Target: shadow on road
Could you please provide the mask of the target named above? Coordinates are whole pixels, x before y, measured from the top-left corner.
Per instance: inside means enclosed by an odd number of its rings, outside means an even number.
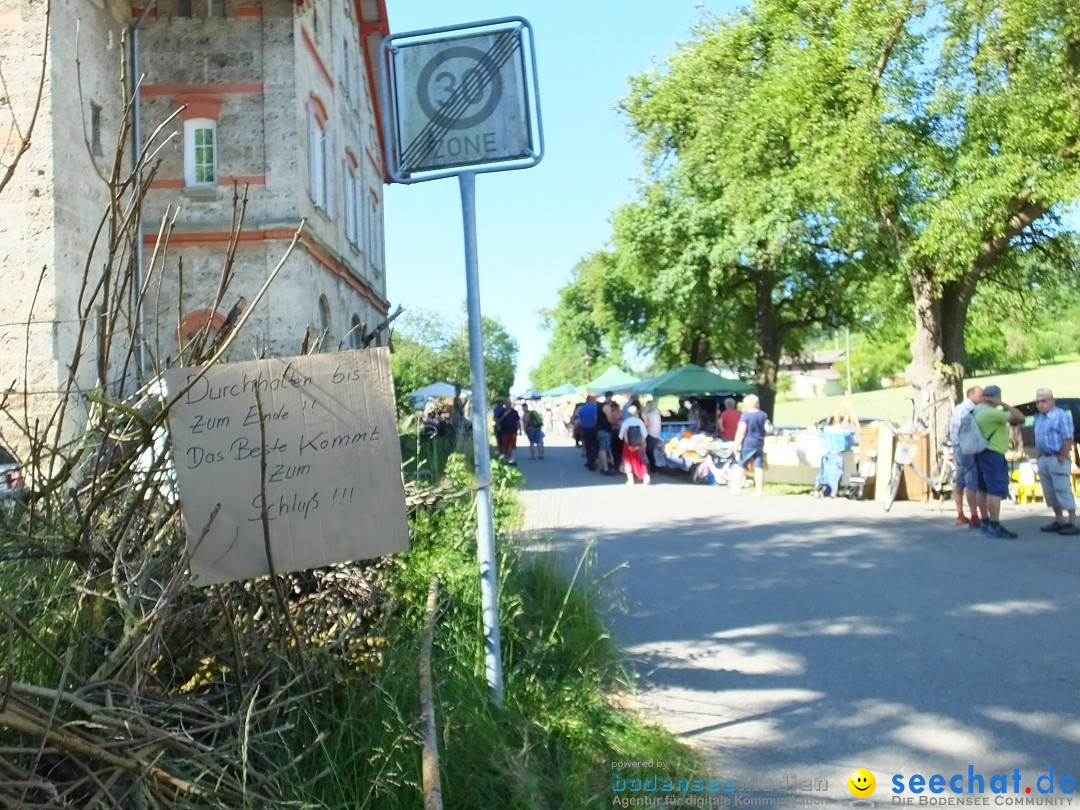
[[[575,490],[589,473],[574,468],[531,476],[525,498],[540,527],[533,539],[575,562],[586,540],[595,539],[598,571],[613,571],[606,596],[613,629],[639,679],[644,710],[679,733],[704,745],[718,768],[745,775],[776,776],[798,768],[800,776],[838,778],[861,766],[891,772],[966,773],[970,763],[981,773],[1023,771],[1035,776],[1073,761],[1080,730],[1075,691],[1080,681],[1080,664],[1074,652],[1080,606],[1080,544],[1038,532],[1042,511],[1014,512],[1006,517],[1023,538],[1014,542],[986,540],[979,532],[953,526],[949,515],[902,503],[886,516],[875,504],[816,501],[807,497],[727,498],[709,489],[683,483],[590,494]]]

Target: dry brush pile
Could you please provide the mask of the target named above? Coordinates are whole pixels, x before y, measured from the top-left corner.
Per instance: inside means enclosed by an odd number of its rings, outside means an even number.
[[[323,715],[326,691],[357,686],[379,664],[379,623],[395,610],[381,587],[392,561],[348,565],[202,589],[189,586],[186,539],[168,466],[167,403],[153,384],[162,367],[140,332],[140,308],[154,293],[135,259],[144,196],[155,175],[157,151],[169,141],[167,122],[153,134],[135,160],[128,160],[131,115],[127,115],[108,176],[110,206],[103,212],[77,297],[79,330],[50,416],[30,418],[33,393],[24,381],[0,391],[1,440],[20,449],[32,495],[15,516],[0,515],[0,641],[4,649],[0,676],[0,808],[117,808],[289,806],[282,778],[305,758],[317,757],[324,730],[340,719]],[[209,322],[179,353],[185,365],[218,363],[288,257],[288,251],[259,288],[237,290],[231,269],[247,205],[246,191],[236,191],[232,239],[223,257],[220,282],[206,304],[213,311],[229,311],[225,326],[211,334]],[[161,224],[159,242],[147,259],[150,270],[169,261],[168,242],[176,212],[170,210]],[[429,506],[452,492],[407,489],[411,508]],[[4,167],[3,190],[32,137],[32,126],[21,133],[24,146]],[[72,437],[73,403],[86,402],[84,428]],[[80,385],[86,363],[93,364],[94,387]],[[300,350],[319,342],[304,334],[296,339]],[[386,323],[361,338],[366,344]],[[38,325],[31,310],[25,329]]]

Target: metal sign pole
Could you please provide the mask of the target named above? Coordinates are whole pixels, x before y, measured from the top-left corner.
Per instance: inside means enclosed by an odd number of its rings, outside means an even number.
[[[485,666],[487,681],[496,705],[501,706],[503,701],[503,686],[501,652],[501,637],[499,615],[490,464],[490,450],[487,427],[488,410],[478,268],[476,229],[475,173],[465,172],[459,175],[464,237],[470,358],[473,399],[473,440],[477,488],[477,538],[480,575],[482,616],[485,639]]]
[[[487,679],[496,706],[504,701],[487,413],[486,378],[483,355],[484,346],[480,306],[476,230],[475,175],[479,173],[528,168],[540,162],[545,151],[536,77],[536,58],[531,25],[517,16],[403,33],[386,37],[381,46],[383,130],[389,176],[396,182],[409,184],[458,175],[461,192],[466,268],[468,322],[473,399],[473,436],[477,486],[477,535]]]

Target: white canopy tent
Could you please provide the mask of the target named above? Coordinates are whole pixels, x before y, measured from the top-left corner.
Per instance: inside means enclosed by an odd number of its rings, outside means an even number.
[[[406,397],[414,408],[420,409],[429,399],[443,397],[453,397],[455,394],[455,386],[446,382],[435,382],[407,394]],[[470,391],[462,389],[461,394],[464,398],[471,396]]]

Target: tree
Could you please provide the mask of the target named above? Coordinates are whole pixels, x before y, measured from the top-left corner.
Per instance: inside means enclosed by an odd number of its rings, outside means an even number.
[[[1077,196],[1080,167],[1077,142],[1080,135],[1080,6],[1066,0],[985,0],[894,0],[885,4],[848,0],[784,3],[762,0],[755,9],[791,9],[770,16],[787,20],[775,33],[796,48],[813,51],[816,60],[832,66],[833,81],[807,96],[803,148],[812,153],[820,174],[835,196],[835,209],[853,222],[864,222],[874,230],[865,238],[891,250],[888,269],[909,283],[915,310],[908,379],[923,392],[924,417],[943,435],[967,365],[965,328],[976,291],[987,278],[1004,278],[1018,266],[1007,258],[1018,246],[1041,244],[1052,234],[1055,213]]]
[[[468,334],[465,322],[454,324],[441,315],[421,311],[404,316],[394,337],[391,364],[400,403],[404,405],[404,394],[436,381],[446,381],[465,389],[471,387]],[[507,396],[513,384],[518,346],[498,320],[484,316],[482,320],[484,343],[485,373],[489,398]]]
[[[635,296],[610,296],[613,310],[638,330],[630,336],[670,362],[716,360],[732,367],[751,365],[764,409],[773,408],[780,354],[798,352],[805,337],[817,327],[835,328],[851,321],[872,253],[854,241],[847,222],[835,216],[832,201],[796,144],[803,127],[805,73],[793,71],[790,61],[774,58],[771,21],[744,11],[698,30],[695,39],[670,58],[667,68],[636,77],[623,108],[640,137],[652,179],[639,201],[616,213],[614,239],[624,279],[628,279]]]
[[[573,268],[571,281],[559,291],[559,299],[555,308],[542,313],[544,324],[552,334],[547,351],[537,368],[531,371],[531,383],[542,391],[569,382],[582,385],[591,378],[595,369],[622,363],[619,334],[615,321],[608,309],[603,296],[603,279],[612,273],[614,255],[607,251],[599,251],[582,260]]]

